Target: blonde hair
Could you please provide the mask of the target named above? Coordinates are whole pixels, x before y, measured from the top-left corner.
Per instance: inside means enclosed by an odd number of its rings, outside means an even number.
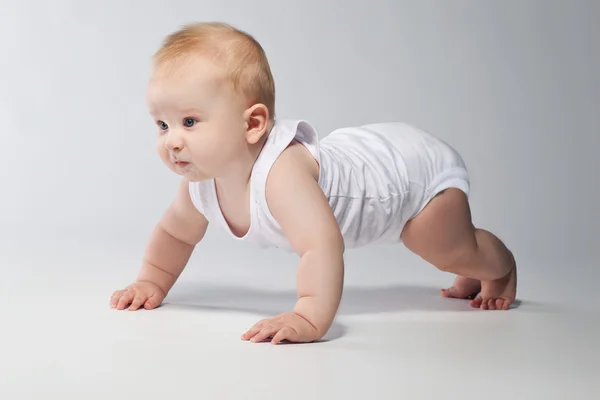
[[[158,65],[194,54],[208,56],[225,70],[227,79],[235,92],[244,96],[247,101],[264,104],[269,111],[269,116],[272,120],[275,115],[275,85],[269,63],[263,48],[251,35],[228,24],[219,22],[200,22],[185,25],[179,30],[167,36],[159,49],[153,56],[154,60]]]

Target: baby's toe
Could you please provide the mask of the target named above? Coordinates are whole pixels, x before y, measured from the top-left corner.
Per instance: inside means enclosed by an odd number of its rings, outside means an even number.
[[[495,310],[496,308],[496,299],[489,299],[488,302],[488,309],[491,310]]]
[[[478,296],[470,302],[470,306],[474,308],[479,308],[482,306],[483,300],[482,296]]]
[[[505,306],[506,303],[509,303],[503,299],[497,299],[496,302],[496,308],[499,310],[503,310]]]
[[[460,290],[453,286],[449,288],[441,290],[441,294],[443,297],[454,298],[466,298],[467,296]]]
[[[488,310],[488,301],[484,299],[485,300],[482,300],[481,306],[480,308],[484,310]]]

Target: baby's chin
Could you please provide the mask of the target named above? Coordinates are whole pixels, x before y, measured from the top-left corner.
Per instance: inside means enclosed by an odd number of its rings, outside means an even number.
[[[190,176],[186,174],[182,174],[180,175],[184,177],[190,182],[202,182],[207,181],[212,178],[203,176],[202,177],[192,176]]]
[[[171,172],[175,173],[175,174],[184,178],[190,182],[201,182],[206,181],[212,178],[212,177],[205,173],[201,171],[199,171],[195,165],[190,163],[190,164],[184,167],[180,167],[174,164],[168,160],[163,159],[163,162]]]
[[[202,182],[211,179],[211,177],[206,175],[206,174],[199,173],[198,171],[181,171],[176,168],[171,170],[173,170],[176,174],[183,177],[190,182]]]

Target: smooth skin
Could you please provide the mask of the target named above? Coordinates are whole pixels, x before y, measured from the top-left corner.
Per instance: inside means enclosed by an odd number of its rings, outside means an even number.
[[[403,242],[407,248],[441,270],[458,275],[452,287],[441,291],[442,296],[467,299],[479,295],[470,302],[472,307],[494,310],[507,310],[514,300],[516,295],[517,277],[516,263],[512,254],[496,236],[486,230],[475,228],[472,223],[469,205],[465,193],[457,189],[448,189],[432,199],[426,207],[414,218],[407,223],[401,236]]]
[[[209,223],[202,214],[198,213],[191,201],[188,189],[189,181],[182,179],[173,202],[167,209],[152,232],[144,256],[141,269],[135,283],[113,293],[110,300],[110,306],[118,310],[128,309],[133,311],[142,307],[148,310],[158,307],[162,302],[184,269],[195,247],[203,239]]]
[[[295,142],[280,155],[267,178],[266,197],[271,212],[300,258],[297,277],[297,291],[299,299],[293,311],[273,318],[260,321],[243,335],[241,339],[259,342],[272,337],[272,343],[279,343],[283,340],[295,342],[310,342],[322,338],[331,326],[341,300],[344,274],[344,265],[343,261],[344,245],[342,236],[329,204],[318,183],[318,167],[313,158],[301,144]]]
[[[118,310],[154,309],[159,306],[168,294],[188,262],[195,247],[203,239],[209,222],[193,205],[188,190],[189,183],[214,178],[220,207],[233,235],[243,236],[250,229],[249,184],[252,168],[272,127],[269,111],[263,104],[249,104],[229,88],[215,83],[225,81],[225,72],[209,59],[201,56],[194,56],[175,66],[155,66],[148,88],[148,106],[158,129],[157,150],[161,159],[169,169],[183,177],[174,199],[151,234],[139,274],[134,283],[113,293],[109,305]],[[333,213],[318,183],[319,166],[303,145],[293,142],[279,157],[270,171],[266,185],[266,199],[269,207],[300,259],[297,276],[298,300],[293,310],[259,321],[242,334],[242,340],[257,342],[311,342],[321,339],[331,327],[341,300],[344,276],[344,242]],[[402,234],[403,241],[407,247],[440,269],[459,275],[452,287],[441,294],[450,297],[469,297],[482,292],[470,305],[486,309],[506,309],[514,299],[516,287],[516,269],[512,255],[497,238],[488,232],[473,227],[466,197],[455,190],[448,190],[432,200],[422,212],[407,224]]]
[[[249,180],[253,165],[272,126],[267,107],[261,104],[248,105],[246,101],[227,87],[220,87],[216,82],[224,82],[224,72],[208,58],[196,56],[177,66],[156,66],[148,85],[148,106],[158,128],[157,152],[167,167],[184,178],[173,203],[162,217],[150,238],[141,270],[135,283],[113,293],[110,306],[119,310],[153,309],[163,301],[186,265],[195,247],[204,236],[208,223],[192,204],[188,190],[189,182],[214,178],[221,210],[232,232],[242,237],[250,228],[249,207]],[[291,145],[280,156],[270,171],[266,189],[267,201],[272,212],[300,257],[297,282],[298,302],[292,311],[259,322],[243,335],[243,339],[258,342],[270,337],[275,344],[285,340],[296,342],[310,342],[322,338],[329,329],[339,306],[343,282],[343,239],[328,203],[317,182],[318,167],[305,148],[299,145]]]

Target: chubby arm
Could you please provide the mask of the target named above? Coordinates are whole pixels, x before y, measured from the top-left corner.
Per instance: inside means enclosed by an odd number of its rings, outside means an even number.
[[[174,200],[165,212],[152,232],[145,252],[141,269],[136,282],[149,282],[158,286],[166,296],[185,267],[197,243],[201,241],[206,231],[208,223],[204,216],[198,212],[192,203],[189,195],[188,186],[189,182],[183,178],[180,184]]]
[[[315,340],[324,336],[329,329],[337,312],[341,300],[344,275],[344,264],[343,260],[344,242],[337,223],[326,198],[318,184],[318,169],[313,158],[301,144],[294,143],[283,152],[271,170],[266,189],[267,201],[272,214],[278,222],[300,259],[297,276],[297,290],[299,298],[293,311],[312,325],[316,333]]]

